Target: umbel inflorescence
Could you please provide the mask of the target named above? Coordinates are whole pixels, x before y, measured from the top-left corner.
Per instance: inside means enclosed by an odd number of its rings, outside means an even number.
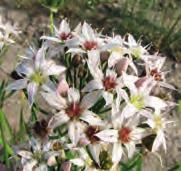
[[[150,135],[154,135],[151,152],[157,153],[162,146],[166,152],[166,130],[173,121],[168,120],[167,117],[170,110],[175,104],[172,102],[164,100],[158,97],[159,92],[155,93],[155,89],[160,90],[164,88],[173,90],[176,89],[165,81],[165,72],[161,70],[166,58],[161,56],[157,53],[151,55],[148,51],[149,46],[142,46],[140,41],[136,41],[130,33],[122,37],[120,35],[106,36],[93,30],[90,25],[85,22],[79,25],[73,30],[71,30],[67,21],[63,19],[58,28],[54,27],[54,33],[50,36],[41,36],[42,44],[39,49],[30,48],[27,54],[17,66],[16,71],[21,78],[11,83],[7,88],[9,90],[19,90],[23,89],[28,99],[31,109],[39,104],[36,98],[37,94],[41,95],[51,107],[52,111],[48,118],[42,121],[36,121],[33,127],[35,134],[29,135],[30,143],[30,147],[25,150],[21,149],[17,150],[17,154],[21,159],[22,166],[24,171],[39,170],[45,171],[51,168],[67,171],[73,169],[90,171],[103,170],[119,170],[121,162],[133,157],[137,153],[141,154],[145,147],[142,140]]]

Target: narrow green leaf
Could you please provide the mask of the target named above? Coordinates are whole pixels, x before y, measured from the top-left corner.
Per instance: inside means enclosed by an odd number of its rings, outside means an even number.
[[[3,158],[7,167],[9,168],[10,166],[9,155],[12,155],[13,154],[13,150],[11,148],[8,144],[7,139],[7,135],[5,135],[5,133],[7,134],[7,132],[12,132],[9,129],[9,124],[8,126],[7,121],[4,114],[2,110],[0,108],[0,130],[1,140],[3,147]]]
[[[19,126],[19,130],[17,134],[17,136],[16,136],[18,141],[25,141],[27,137],[26,123],[25,123],[23,115],[23,110],[21,110],[20,115]]]
[[[6,141],[12,141],[14,138],[13,134],[12,129],[4,113],[1,108],[0,110],[0,124],[2,128],[4,134],[5,133],[6,133],[5,138],[6,136]]]

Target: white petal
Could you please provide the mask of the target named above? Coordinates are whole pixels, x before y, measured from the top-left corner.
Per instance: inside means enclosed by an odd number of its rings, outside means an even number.
[[[37,162],[36,160],[30,160],[32,161],[28,161],[23,167],[23,171],[32,171],[34,166],[38,163]]]
[[[106,102],[105,106],[106,105],[107,106],[111,104],[112,104],[113,100],[113,94],[106,91],[103,91],[102,95],[104,99]]]
[[[108,69],[106,71],[106,76],[110,76],[111,78],[115,78],[116,79],[117,78],[117,74],[114,70]]]
[[[65,78],[62,78],[59,82],[56,90],[57,92],[58,93],[62,95],[63,95],[67,94],[69,87],[69,86]]]
[[[63,109],[67,106],[66,101],[65,99],[58,94],[54,92],[52,93],[48,93],[42,92],[41,94],[46,101],[47,101],[50,106],[54,107],[59,110],[62,109]]]
[[[97,137],[106,142],[112,142],[110,143],[117,142],[118,138],[118,130],[115,130],[112,129],[108,130],[104,130],[96,134]]]
[[[27,76],[27,77],[33,74],[34,70],[33,72],[33,69],[28,62],[23,62],[17,66],[16,70],[19,75],[22,75],[23,74]]]
[[[69,33],[70,33],[70,29],[69,24],[65,19],[63,19],[60,24],[59,28],[59,32],[62,33],[62,32]]]
[[[79,102],[80,98],[80,94],[78,90],[74,88],[70,88],[68,91],[68,99],[69,103]]]
[[[128,158],[131,158],[133,155],[136,149],[135,143],[132,141],[130,142],[123,145],[125,145],[128,152]]]
[[[122,75],[123,81],[126,87],[128,87],[131,93],[131,95],[137,94],[137,90],[138,91],[136,87],[135,83],[138,78],[132,75],[128,75],[124,72],[122,72]]]
[[[145,102],[146,104],[145,105],[149,107],[151,107],[155,109],[156,108],[161,109],[167,107],[168,105],[165,101],[157,97],[153,96],[148,96],[147,98],[146,96]]]
[[[32,154],[32,153],[28,151],[25,151],[21,150],[23,151],[18,151],[17,154],[21,156],[23,158],[27,159],[31,159],[33,155]]]
[[[45,164],[40,164],[39,167],[36,168],[35,171],[48,171],[47,165]]]
[[[80,128],[82,128],[80,123],[76,121],[73,121],[69,123],[68,134],[70,139],[72,143],[72,144],[76,146],[80,138],[81,134],[83,130]]]
[[[165,82],[159,82],[159,85],[166,88],[173,90],[176,90],[175,87],[170,84],[169,84]]]
[[[45,61],[45,52],[46,48],[47,47],[43,46],[37,51],[35,58],[35,67],[38,71],[44,63]]]
[[[40,40],[41,39],[44,40],[48,40],[60,43],[62,42],[59,38],[47,36],[41,36]]]
[[[64,72],[65,72],[66,68],[65,67],[60,65],[56,65],[54,61],[50,60],[48,62],[47,60],[44,64],[43,68],[41,69],[43,69],[43,73],[48,76],[51,75],[58,75]]]
[[[39,84],[38,86],[38,84],[34,82],[30,82],[27,87],[28,99],[30,106],[33,104],[36,93],[38,89]]]
[[[156,152],[160,146],[162,143],[163,145],[166,150],[166,146],[164,134],[162,131],[159,131],[154,141],[152,148],[152,152]]]
[[[82,92],[90,92],[94,90],[104,89],[103,88],[102,82],[95,80],[93,80],[88,83],[86,85],[82,90]]]
[[[148,119],[145,123],[149,125],[151,128],[155,128],[155,123],[152,119]]]
[[[132,116],[138,111],[136,107],[130,103],[128,103],[124,108],[122,112],[122,115],[126,118],[128,118]]]
[[[19,79],[21,80],[17,80],[9,84],[6,88],[8,90],[18,90],[23,89],[27,87],[27,81],[29,80],[25,79]]]
[[[99,91],[93,91],[95,92],[91,92],[85,95],[81,101],[81,107],[85,108],[83,109],[88,109],[92,107],[97,101],[100,97],[101,96],[101,92]]]
[[[118,162],[119,164],[119,160],[120,161],[122,157],[123,151],[121,143],[117,142],[119,143],[114,143],[113,146],[112,155],[112,159],[113,163],[117,164]]]
[[[98,165],[100,165],[99,154],[100,156],[101,149],[101,145],[99,144],[95,144],[97,143],[88,145],[89,150],[93,158]]]
[[[64,111],[60,111],[60,112],[54,115],[50,120],[48,124],[48,127],[53,129],[69,121],[70,118],[66,115]]]
[[[57,161],[56,161],[56,156],[51,156],[47,159],[47,164],[48,166],[53,166],[57,164]],[[57,155],[58,156],[58,155]]]
[[[97,50],[92,50],[88,52],[88,63],[94,66],[95,67],[99,67],[100,63],[100,52]]]
[[[137,43],[133,36],[130,34],[128,34],[128,42],[130,46],[137,46]]]
[[[134,117],[130,117],[126,122],[125,126],[129,127],[133,129],[134,129],[138,126],[136,125],[139,125],[140,121],[140,115],[136,114],[135,113]]]
[[[85,22],[84,23],[82,27],[82,32],[86,39],[89,40],[94,40],[95,39],[95,35],[93,30],[90,25]]]
[[[45,85],[44,83],[41,87],[43,91],[50,93],[55,93],[56,89],[56,85],[51,81],[48,81],[48,83],[47,81]]]
[[[126,102],[127,104],[129,102],[129,98],[127,92],[123,89],[119,88],[115,89],[117,90],[117,94],[121,100],[121,96]]]
[[[81,115],[80,119],[88,123],[90,124],[88,125],[94,125],[99,126],[100,124],[100,126],[104,124],[104,123],[100,117],[91,111],[83,111],[85,112]]]
[[[112,52],[109,58],[108,59],[108,66],[109,68],[115,65],[121,58],[121,57],[120,53],[116,52]]]
[[[89,51],[88,54],[88,60],[87,62],[90,72],[94,78],[94,79],[101,80],[103,79],[103,73],[101,69],[99,68],[100,64],[100,52],[96,50],[91,50],[93,51]]]
[[[71,162],[75,165],[79,166],[80,167],[84,166],[84,161],[80,158],[74,158],[76,159],[71,159],[70,162]]]
[[[134,63],[132,62],[134,61],[130,61],[129,66],[132,68],[136,75],[138,75],[138,71]]]
[[[70,50],[71,48],[79,46],[79,39],[77,37],[73,37],[73,38],[66,40],[65,45],[66,46],[69,47],[69,50]],[[85,53],[85,51],[84,50],[79,50],[80,51],[80,53]],[[70,52],[70,51],[69,51]],[[67,53],[67,52],[66,53]]]
[[[135,141],[140,140],[146,135],[145,133],[145,129],[141,128],[136,128],[132,130],[131,133],[131,139]]]
[[[71,48],[65,53],[85,53],[85,51],[80,48]]]

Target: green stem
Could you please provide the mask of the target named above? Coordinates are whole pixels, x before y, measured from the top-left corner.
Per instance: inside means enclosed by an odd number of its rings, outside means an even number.
[[[52,36],[54,33],[54,17],[53,12],[54,11],[50,10],[50,29]]]

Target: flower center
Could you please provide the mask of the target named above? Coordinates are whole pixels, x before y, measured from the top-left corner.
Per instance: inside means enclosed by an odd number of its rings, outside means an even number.
[[[52,146],[52,148],[54,151],[58,151],[58,150],[62,149],[62,147],[61,143],[57,141],[58,142],[54,142]]]
[[[163,128],[163,122],[161,117],[157,115],[155,115],[154,118],[155,127],[154,128],[155,132],[156,132]]]
[[[31,76],[31,78],[30,79],[34,82],[38,84],[42,84],[43,83],[45,79],[42,73],[43,72],[37,71]]]
[[[119,139],[122,141],[120,142],[127,143],[130,141],[130,135],[131,129],[127,127],[124,127],[120,129],[119,132]]]
[[[43,138],[47,136],[49,132],[48,123],[47,121],[43,119],[44,120],[38,121],[37,120],[33,127],[34,132],[38,135]]]
[[[156,81],[161,81],[162,80],[162,76],[161,73],[159,73],[157,69],[153,69],[150,71],[150,75],[153,76]]]
[[[100,140],[99,138],[94,135],[99,132],[99,127],[95,126],[89,126],[86,131],[86,134],[89,139],[91,142],[92,143],[96,142]]]
[[[71,33],[68,33],[62,32],[59,36],[61,40],[65,40],[64,41],[71,38],[72,37]]]
[[[97,42],[93,41],[85,41],[84,44],[84,48],[87,50],[97,49],[98,47],[98,46]]]
[[[66,111],[66,114],[71,118],[77,117],[81,115],[82,110],[79,104],[77,103],[72,103],[72,105],[71,103]]]
[[[139,110],[143,108],[144,108],[145,105],[143,96],[139,95],[134,95],[136,96],[132,96],[130,100],[131,103]]]
[[[115,89],[116,85],[117,85],[116,81],[114,77],[113,77],[108,76],[104,78],[103,83],[105,90],[108,91],[114,89]]]
[[[135,48],[131,48],[132,54],[133,55],[135,59],[139,59],[141,55],[141,48],[139,47],[133,47]]]
[[[42,151],[36,151],[35,153],[34,151],[33,158],[35,159],[39,162],[42,162],[43,158],[43,154]]]

